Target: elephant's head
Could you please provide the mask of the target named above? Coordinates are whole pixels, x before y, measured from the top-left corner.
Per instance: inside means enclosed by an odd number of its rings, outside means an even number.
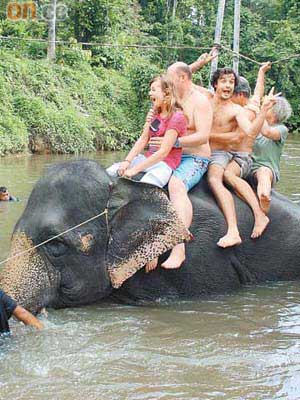
[[[52,166],[38,182],[32,192],[25,210],[14,230],[12,240],[11,259],[1,273],[0,286],[21,304],[31,310],[36,311],[46,306],[59,307],[67,307],[92,303],[108,295],[113,287],[118,287],[149,260],[161,254],[183,240],[188,238],[188,233],[179,220],[163,191],[153,186],[124,179],[113,181],[95,161],[81,160]],[[43,242],[47,243],[32,250],[31,249]]]

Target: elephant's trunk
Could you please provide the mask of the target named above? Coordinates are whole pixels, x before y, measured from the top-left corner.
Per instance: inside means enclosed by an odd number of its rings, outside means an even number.
[[[29,250],[34,247],[32,240],[24,233],[17,232],[13,236],[10,258],[2,272],[0,278],[0,287],[9,295],[16,300],[19,304],[33,312],[37,312],[42,308],[50,303],[53,299],[59,283],[59,274],[43,260],[36,250]],[[23,255],[16,256],[21,253]]]

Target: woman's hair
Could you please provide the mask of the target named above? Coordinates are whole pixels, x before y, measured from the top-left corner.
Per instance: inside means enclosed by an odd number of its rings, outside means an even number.
[[[281,96],[277,98],[276,102],[272,108],[272,111],[278,123],[281,123],[289,119],[292,113],[292,108],[291,106],[285,97]]]
[[[163,74],[154,78],[151,82],[151,84],[154,82],[159,81],[161,86],[161,88],[165,96],[166,107],[168,115],[169,115],[175,112],[179,109],[182,110],[182,107],[179,102],[177,96],[174,85],[171,80],[167,78],[167,76]]]

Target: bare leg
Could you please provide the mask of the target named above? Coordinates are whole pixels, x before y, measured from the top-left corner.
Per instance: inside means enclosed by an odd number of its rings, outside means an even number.
[[[217,245],[224,248],[240,244],[242,241],[240,237],[237,225],[237,221],[234,202],[233,197],[229,190],[223,185],[223,180],[224,168],[214,164],[209,167],[208,174],[208,180],[209,184],[220,207],[224,215],[228,228],[226,235],[219,240]]]
[[[265,214],[260,207],[259,203],[255,194],[250,185],[243,179],[239,177],[240,171],[240,167],[235,161],[231,161],[227,167],[224,173],[224,181],[231,186],[234,190],[251,208],[254,215],[254,225],[251,237],[253,239],[260,237],[266,228],[269,222],[269,218]]]
[[[189,228],[192,222],[193,210],[191,202],[188,196],[186,188],[184,184],[181,180],[174,176],[172,176],[169,182],[169,193],[171,202],[186,227]],[[182,243],[175,246],[172,250],[170,255],[166,261],[161,266],[167,269],[174,269],[179,268],[185,259],[185,245],[186,244]]]
[[[267,167],[260,167],[256,172],[256,176],[258,184],[257,189],[257,193],[259,200],[261,209],[262,209],[266,215],[269,211],[271,200],[271,191],[272,187],[273,175],[272,171]]]

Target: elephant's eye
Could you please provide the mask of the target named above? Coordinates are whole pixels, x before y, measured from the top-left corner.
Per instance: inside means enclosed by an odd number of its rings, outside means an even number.
[[[48,251],[52,256],[57,257],[61,256],[65,254],[68,248],[63,242],[56,240],[54,240],[46,244],[46,246]]]

